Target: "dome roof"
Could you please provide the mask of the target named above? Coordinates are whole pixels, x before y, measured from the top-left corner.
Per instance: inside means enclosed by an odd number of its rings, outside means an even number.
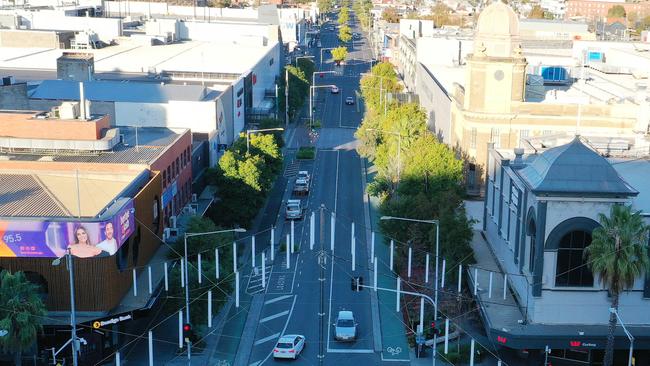
[[[517,16],[511,7],[498,0],[497,0],[485,8],[480,14],[477,24],[476,34],[494,36],[505,36],[507,37],[519,35],[519,21]]]
[[[625,182],[606,159],[585,145],[577,137],[568,144],[549,149],[536,158],[531,164],[517,172],[531,188],[535,194],[569,195],[584,194],[594,196],[634,196],[639,193]]]

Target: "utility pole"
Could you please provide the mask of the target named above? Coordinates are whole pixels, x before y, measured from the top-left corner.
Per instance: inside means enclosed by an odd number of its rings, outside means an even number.
[[[289,72],[288,68],[285,67],[285,126],[288,126],[289,120]]]
[[[320,285],[320,299],[319,322],[319,353],[318,357],[319,361],[319,365],[323,365],[324,355],[324,343],[323,334],[325,329],[324,324],[324,317],[325,313],[324,309],[325,273],[326,256],[323,248],[324,236],[324,205],[321,203],[320,210],[320,248],[318,256],[320,271],[319,279]]]

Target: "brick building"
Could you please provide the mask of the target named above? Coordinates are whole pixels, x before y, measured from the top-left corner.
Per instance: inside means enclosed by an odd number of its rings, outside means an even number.
[[[635,14],[638,19],[650,15],[650,1],[636,3],[620,2],[597,1],[589,0],[568,0],[566,3],[566,9],[565,18],[579,17],[580,16],[590,19],[595,19],[607,17],[608,10],[614,6],[619,5],[624,7],[627,15]]]

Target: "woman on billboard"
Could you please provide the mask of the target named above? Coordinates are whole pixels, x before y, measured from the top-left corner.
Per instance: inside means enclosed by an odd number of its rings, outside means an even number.
[[[71,254],[77,257],[82,258],[86,258],[98,256],[103,255],[108,255],[108,253],[104,251],[100,248],[92,245],[88,231],[83,225],[78,225],[74,232],[74,243],[69,245],[69,249]]]

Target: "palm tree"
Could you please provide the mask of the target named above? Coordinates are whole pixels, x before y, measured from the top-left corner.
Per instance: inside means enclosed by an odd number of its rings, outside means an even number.
[[[611,296],[611,306],[614,310],[618,311],[620,293],[633,286],[635,280],[647,271],[648,267],[647,237],[648,227],[644,222],[639,212],[633,212],[631,206],[619,205],[613,205],[609,217],[603,214],[599,214],[600,226],[593,231],[591,244],[585,250],[585,255],[588,259],[588,263],[592,272],[597,275],[608,289]],[[613,365],[614,341],[614,334],[617,324],[617,318],[615,313],[610,313],[609,322],[609,328],[604,362],[604,366],[609,366]]]
[[[20,366],[23,350],[28,349],[35,343],[38,333],[42,328],[41,321],[46,312],[45,307],[38,293],[38,286],[28,281],[23,272],[17,272],[13,274],[4,269],[0,274],[0,329],[8,331],[6,335],[0,338],[0,347],[3,352],[13,352],[15,359],[15,364]]]

